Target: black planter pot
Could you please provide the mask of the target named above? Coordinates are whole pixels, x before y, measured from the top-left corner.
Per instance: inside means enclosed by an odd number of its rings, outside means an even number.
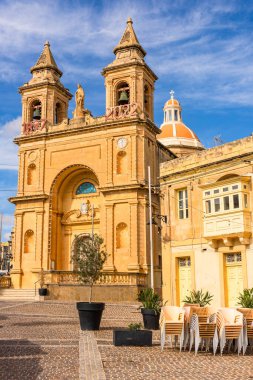
[[[152,346],[152,331],[144,330],[134,330],[122,329],[118,329],[113,331],[113,344],[116,346]]]
[[[39,288],[38,291],[39,291],[39,295],[42,296],[46,296],[47,294],[47,288]]]
[[[160,313],[155,312],[154,310],[150,309],[141,308],[141,312],[143,316],[143,318],[144,328],[152,330],[159,330],[159,323]]]
[[[81,330],[99,330],[100,323],[101,321],[102,315],[105,305],[104,303],[96,303],[82,302],[78,302],[76,305],[78,310],[80,323]]]

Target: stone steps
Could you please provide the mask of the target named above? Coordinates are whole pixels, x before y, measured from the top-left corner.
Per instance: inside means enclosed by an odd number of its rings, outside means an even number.
[[[0,300],[27,300],[34,301],[35,297],[35,293],[34,289],[1,289],[0,287]]]

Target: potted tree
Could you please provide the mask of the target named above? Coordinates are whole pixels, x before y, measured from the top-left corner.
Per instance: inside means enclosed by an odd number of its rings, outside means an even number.
[[[103,238],[96,234],[90,237],[84,236],[77,237],[72,256],[72,262],[74,263],[75,271],[78,275],[80,283],[89,285],[90,289],[89,296],[89,302],[77,302],[77,307],[79,315],[81,330],[98,330],[99,328],[105,304],[100,302],[92,302],[92,292],[94,283],[98,280],[101,274],[103,266],[106,260],[108,255],[103,246]]]
[[[141,327],[142,327],[141,323],[133,323],[128,326],[128,329],[115,329],[113,332],[113,344],[116,346],[152,346],[152,331],[146,330],[142,330]]]
[[[183,301],[184,302],[188,304],[197,304],[201,307],[203,307],[209,305],[210,305],[211,302],[213,298],[213,294],[212,296],[208,291],[205,292],[204,293],[202,289],[200,290],[194,291],[196,290],[190,291],[190,293],[188,297],[187,295]]]
[[[158,330],[159,328],[159,322],[160,314],[162,303],[162,301],[159,295],[160,294],[155,293],[153,289],[151,288],[148,288],[141,290],[139,294],[137,300],[142,303],[142,306],[140,307],[143,318],[144,328],[154,330]]]
[[[46,296],[47,294],[47,288],[45,284],[45,274],[43,268],[42,268],[39,275],[40,276],[39,280],[40,286],[39,290],[38,288],[39,294],[41,296]]]

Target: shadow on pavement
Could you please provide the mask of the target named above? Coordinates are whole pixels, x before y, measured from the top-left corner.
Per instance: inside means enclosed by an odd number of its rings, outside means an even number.
[[[40,346],[28,340],[1,340],[0,345],[0,353],[1,363],[0,376],[0,380],[4,379],[8,379],[15,380],[24,379],[35,380],[42,373],[43,369],[40,364],[40,360],[42,355],[46,355],[48,353],[44,350],[42,350]]]

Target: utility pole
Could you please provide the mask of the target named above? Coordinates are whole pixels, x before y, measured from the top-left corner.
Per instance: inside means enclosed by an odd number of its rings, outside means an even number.
[[[2,269],[3,258],[3,254],[2,239],[2,228],[3,216],[4,215],[0,214],[0,269]]]
[[[151,287],[154,291],[154,277],[153,258],[153,234],[152,215],[152,205],[151,186],[151,179],[150,166],[148,166],[148,179],[149,197],[149,217],[150,235],[150,265],[151,283]]]

